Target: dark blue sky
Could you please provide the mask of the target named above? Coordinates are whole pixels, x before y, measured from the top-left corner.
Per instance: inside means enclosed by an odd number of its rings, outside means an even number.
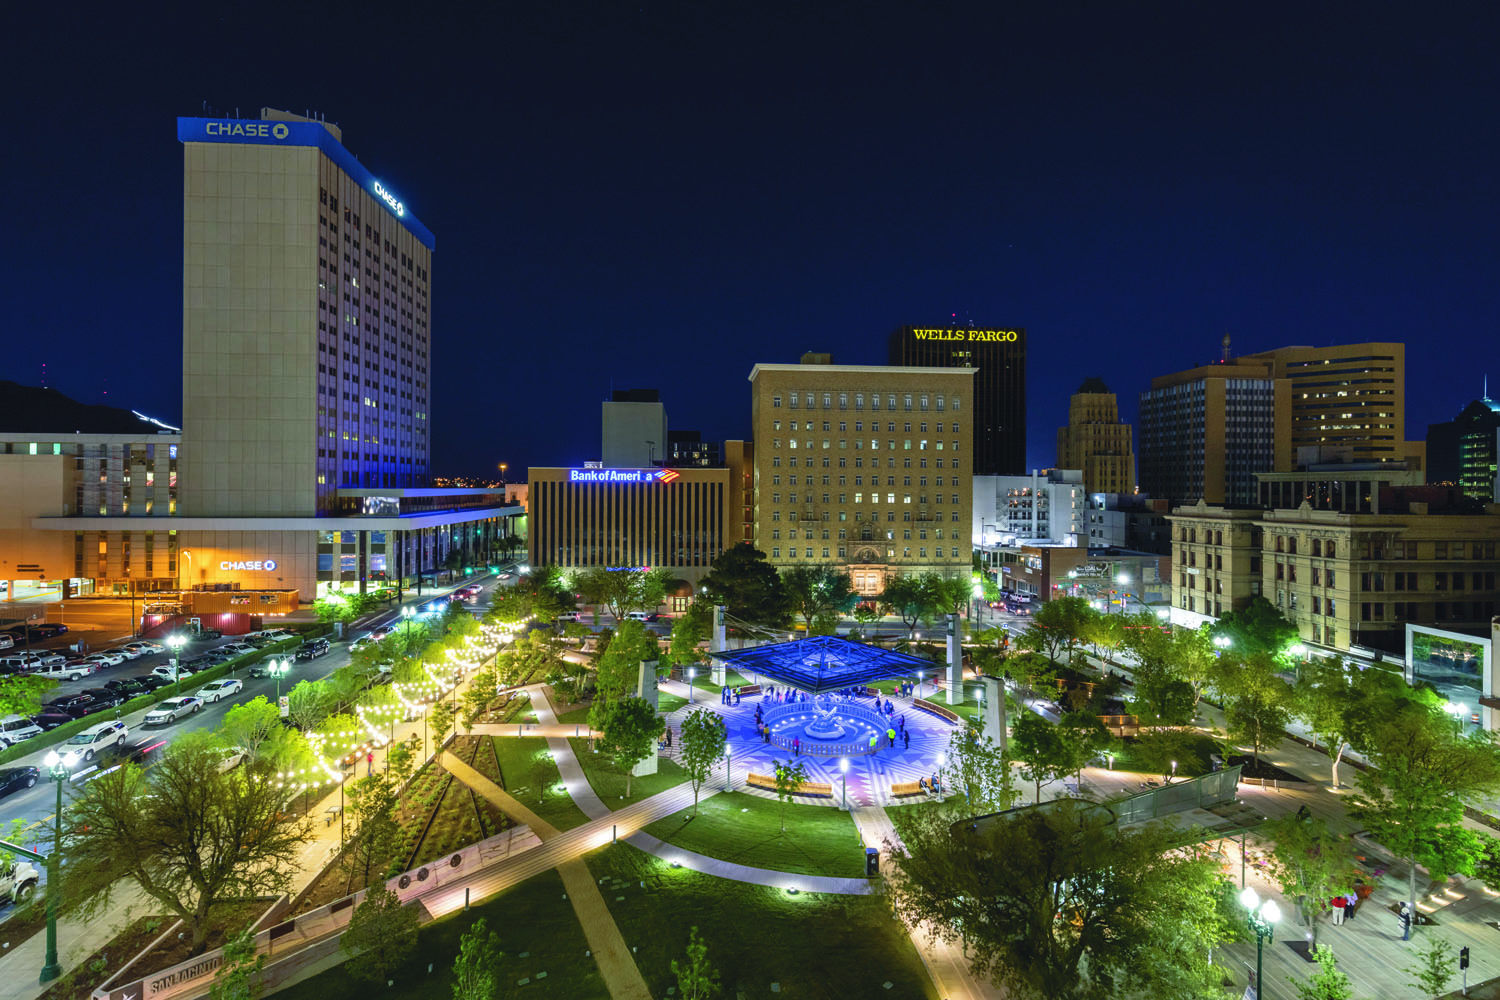
[[[345,143],[437,234],[433,279],[434,452],[439,473],[575,463],[598,456],[600,403],[611,387],[659,386],[673,425],[724,439],[748,432],[748,369],[824,349],[842,363],[883,363],[885,336],[897,324],[964,320],[1029,328],[1029,464],[1049,466],[1069,395],[1086,374],[1103,375],[1130,420],[1149,377],[1212,359],[1226,330],[1238,351],[1387,338],[1408,343],[1408,438],[1477,397],[1486,371],[1500,378],[1497,276],[1497,8],[1492,4],[1171,5],[791,3],[593,4],[537,3],[457,6],[468,16],[430,22],[419,5],[225,9],[223,15],[117,13],[15,25],[3,72],[12,104],[1,156],[7,240],[0,240],[7,377],[65,391],[175,419],[180,413],[181,153],[173,121],[202,107],[317,109],[344,128]]]

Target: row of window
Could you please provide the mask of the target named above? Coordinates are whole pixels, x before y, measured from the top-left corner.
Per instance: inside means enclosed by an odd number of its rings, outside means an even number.
[[[892,504],[897,502],[895,493],[885,493],[885,503]],[[781,504],[782,494],[774,491],[770,500],[774,504]],[[788,493],[787,502],[794,505],[799,502],[797,493]],[[864,503],[864,493],[857,492],[853,494],[855,504]],[[848,493],[839,493],[837,502],[842,505],[848,503]],[[881,494],[871,492],[869,500],[873,503],[879,503]],[[821,503],[826,504],[830,503],[830,493],[821,493]],[[902,502],[908,504],[912,503],[912,494],[904,492]],[[918,494],[918,502],[925,505],[929,502],[926,494]],[[815,495],[809,492],[805,495],[807,504],[815,502]],[[951,494],[951,502],[956,505],[960,503],[959,494]],[[935,502],[939,504],[943,502],[943,494],[935,494]]]
[[[798,558],[798,549],[793,546],[788,548],[787,557],[793,559]],[[781,548],[778,546],[772,546],[772,559],[781,559]],[[911,547],[903,547],[901,558],[908,559],[912,558],[912,552]],[[897,558],[895,547],[888,547],[886,551],[886,558],[892,559]],[[846,548],[840,545],[837,549],[837,557],[841,559],[847,558]],[[811,559],[815,558],[813,547],[805,547],[805,558]],[[943,558],[943,549],[939,547],[934,547],[933,558]],[[822,547],[821,558],[826,559],[830,558],[830,547]],[[919,547],[918,558],[927,558],[927,547]],[[959,558],[959,549],[954,546],[951,550],[951,558]]]
[[[833,520],[830,512],[824,510],[818,518],[810,514],[800,519],[828,521]],[[786,520],[792,522],[799,521],[799,513],[794,510],[787,512]],[[771,521],[776,522],[782,521],[782,512],[774,509],[771,513]],[[849,520],[846,511],[838,511],[836,520],[843,522]],[[856,523],[864,520],[863,511],[855,511],[853,519]],[[870,511],[870,522],[879,521],[879,511]],[[902,521],[913,521],[911,511],[904,511],[902,517]],[[942,512],[938,510],[930,520],[935,523],[942,520]],[[889,511],[885,520],[892,522],[896,520],[896,512]],[[959,522],[959,513],[955,510],[951,515],[951,522]],[[926,518],[918,518],[918,520],[929,520]]]
[[[887,393],[884,397],[886,402],[885,409],[895,411],[899,394],[905,411],[912,411],[915,398],[918,410],[925,411],[935,402],[935,409],[940,412],[950,405],[953,412],[961,409],[961,397],[938,395],[903,393]],[[806,409],[816,408],[820,394],[812,392],[790,392],[787,398],[790,408],[799,408],[799,404]],[[822,409],[833,409],[836,396],[838,410],[848,410],[851,394],[847,392],[825,392],[821,394]],[[881,409],[882,393],[869,393],[869,407],[873,412]],[[865,409],[866,394],[862,392],[852,393],[855,411]],[[775,395],[771,398],[773,408],[781,408],[783,396]]]
[[[926,439],[918,439],[916,450],[927,451],[930,443],[933,451],[943,451],[945,446],[944,441],[937,439],[930,442]],[[903,440],[900,450],[894,439],[886,439],[886,451],[904,450],[908,451],[913,450],[913,439],[908,438]],[[880,439],[872,438],[868,442],[868,450],[875,451],[881,450]],[[815,439],[805,439],[801,446],[805,450],[815,450]],[[865,450],[865,439],[858,438],[854,439],[854,450]],[[791,451],[799,448],[799,439],[789,438],[786,444]],[[848,439],[840,438],[837,442],[837,450],[847,450]],[[832,447],[830,439],[824,437],[821,441],[821,450],[828,450]],[[774,436],[772,442],[773,449],[782,449],[782,439]],[[949,446],[952,451],[959,451],[959,441],[952,441]]]
[[[773,454],[771,464],[774,469],[782,466],[782,456]],[[864,458],[861,456],[854,458],[854,468],[864,468]],[[791,467],[798,467],[798,456],[789,456],[787,464]],[[952,469],[960,468],[960,459],[954,455],[950,460]],[[814,462],[812,455],[803,458],[803,465],[813,468]],[[826,455],[821,457],[821,467],[826,468],[830,467],[830,457]],[[847,468],[847,458],[841,455],[838,459],[838,468]],[[920,468],[927,468],[928,457],[923,456],[918,459]],[[879,457],[870,457],[870,467],[874,468],[879,467]],[[936,468],[944,468],[944,458],[940,457],[934,459]],[[911,468],[911,457],[904,457],[903,468]],[[887,466],[894,469],[896,461],[893,456],[887,459]],[[954,476],[955,486],[958,478]]]
[[[803,421],[791,420],[789,424],[789,430],[794,431],[802,430],[813,431],[817,429],[814,421]],[[903,421],[903,433],[911,433],[913,428],[912,421]],[[823,420],[820,427],[823,432],[831,432],[831,421]],[[918,424],[919,433],[928,433],[928,423],[921,420]],[[848,421],[838,421],[838,429],[841,434],[847,431]],[[879,433],[880,421],[870,421],[870,431]],[[864,432],[864,421],[854,421],[855,432]],[[887,424],[887,432],[896,433],[896,422],[890,420]],[[772,430],[781,431],[783,421],[774,419]],[[935,423],[935,433],[944,433],[944,422]],[[960,426],[958,422],[953,422],[950,429],[954,433],[960,433]],[[799,423],[806,426],[799,427]]]

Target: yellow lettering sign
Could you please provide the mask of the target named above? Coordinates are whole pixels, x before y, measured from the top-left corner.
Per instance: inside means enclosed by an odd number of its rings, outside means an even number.
[[[1020,338],[1017,330],[975,330],[953,329],[914,329],[912,333],[914,338],[920,340],[961,341],[976,342],[1017,342]]]

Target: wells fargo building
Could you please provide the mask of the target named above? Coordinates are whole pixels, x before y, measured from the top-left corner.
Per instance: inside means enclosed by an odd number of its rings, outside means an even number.
[[[974,370],[971,420],[973,425],[973,475],[1024,475],[1026,471],[1026,332],[1025,328],[981,329],[933,326],[902,326],[889,335],[888,360],[891,366],[941,368],[965,368]]]

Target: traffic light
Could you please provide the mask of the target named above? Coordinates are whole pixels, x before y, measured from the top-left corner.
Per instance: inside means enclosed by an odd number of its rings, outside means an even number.
[[[1470,950],[1468,946],[1465,946],[1460,949],[1459,956],[1459,968],[1465,971],[1469,966],[1470,958],[1469,954]]]

